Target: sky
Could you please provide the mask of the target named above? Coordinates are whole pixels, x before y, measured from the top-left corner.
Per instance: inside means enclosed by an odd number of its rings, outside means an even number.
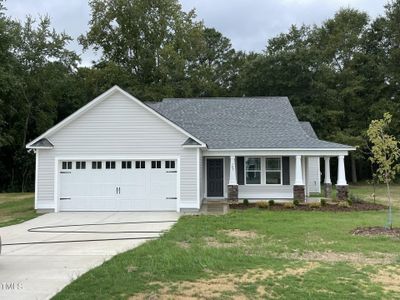
[[[215,28],[231,40],[233,47],[238,50],[259,52],[264,50],[268,39],[288,30],[292,24],[306,24],[310,25],[315,24],[319,25],[328,18],[332,17],[338,9],[351,7],[364,11],[374,18],[384,13],[384,6],[389,0],[180,0],[184,11],[195,8],[198,20],[203,20],[206,26]],[[81,55],[83,65],[89,65],[100,56],[92,51],[82,52],[82,48],[76,40],[79,35],[87,31],[90,18],[90,9],[87,0],[7,0],[5,4],[7,10],[6,15],[23,21],[26,15],[36,16],[50,15],[53,27],[58,31],[64,31],[75,39],[68,47]]]

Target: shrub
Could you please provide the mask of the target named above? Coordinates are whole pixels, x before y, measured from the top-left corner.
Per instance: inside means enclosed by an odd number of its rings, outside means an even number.
[[[248,206],[249,204],[249,200],[248,199],[244,199],[243,202],[244,205]]]
[[[338,207],[347,208],[351,207],[350,206],[348,202],[349,201],[341,201],[338,203]]]
[[[327,204],[327,200],[325,199],[321,199],[320,202],[321,206],[326,206]]]
[[[293,203],[287,202],[283,204],[283,207],[287,209],[291,209],[296,207],[295,206]]]
[[[271,199],[271,200],[268,201],[269,205],[270,206],[271,206],[275,205],[275,201]]]
[[[257,201],[256,203],[256,207],[263,209],[267,208],[269,207],[269,203],[266,201]]]
[[[363,199],[355,195],[351,194],[350,193],[349,200],[350,201],[352,202],[350,203],[363,203],[364,201]]]
[[[314,208],[320,208],[321,207],[321,203],[319,202],[311,202],[310,204],[309,202],[309,207]]]
[[[293,204],[294,206],[298,206],[300,204],[299,200],[295,199],[294,201],[293,199]]]
[[[349,205],[350,207],[353,203],[353,201],[351,199],[348,199],[347,202]]]

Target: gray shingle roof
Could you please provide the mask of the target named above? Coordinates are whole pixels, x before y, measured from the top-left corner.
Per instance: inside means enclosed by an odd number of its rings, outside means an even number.
[[[308,122],[300,121],[300,125],[307,135],[313,138],[318,139],[318,137],[315,132],[310,122]]]
[[[341,149],[351,147],[344,145],[323,141],[308,135],[303,129],[287,97],[230,97],[228,98],[167,98],[160,102],[150,102],[146,104],[206,144],[211,149],[245,149],[268,148],[309,148]]]

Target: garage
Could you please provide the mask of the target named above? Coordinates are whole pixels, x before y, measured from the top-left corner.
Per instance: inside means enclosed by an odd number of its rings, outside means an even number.
[[[59,165],[59,211],[173,211],[177,210],[177,160],[169,160],[150,159],[142,160],[123,160],[98,159],[94,160],[60,160]]]

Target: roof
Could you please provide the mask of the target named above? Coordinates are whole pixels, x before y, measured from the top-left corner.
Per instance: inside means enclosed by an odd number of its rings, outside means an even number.
[[[313,138],[318,139],[318,137],[313,128],[310,122],[307,122],[301,121],[300,124],[302,128],[308,136]]]
[[[310,128],[303,129],[303,127],[311,127],[311,125],[301,125],[287,97],[230,97],[228,98],[167,98],[160,102],[152,102],[146,103],[150,107],[206,144],[209,149],[266,149],[271,148],[327,149],[349,150],[350,146],[319,140]]]

